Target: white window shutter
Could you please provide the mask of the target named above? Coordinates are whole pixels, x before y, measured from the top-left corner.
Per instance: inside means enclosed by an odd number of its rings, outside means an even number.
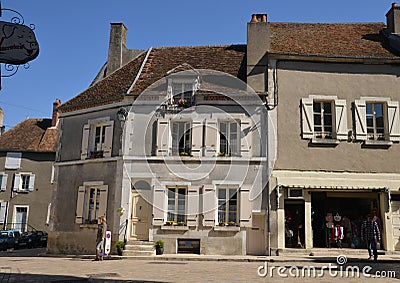
[[[194,120],[192,124],[192,130],[191,128],[192,134],[192,145],[191,152],[193,156],[200,156],[203,154],[201,153],[203,138],[203,125],[202,121]]]
[[[0,205],[0,224],[4,224],[6,220],[7,204],[7,202],[1,202]]]
[[[164,187],[156,186],[154,187],[153,200],[153,225],[156,226],[160,226],[164,224],[165,212],[165,207],[166,195]]]
[[[97,217],[102,216],[106,216],[107,209],[108,191],[108,186],[101,186],[100,189],[100,193],[99,210],[99,215],[97,215]]]
[[[83,160],[87,158],[88,156],[89,137],[90,130],[90,126],[89,124],[85,124],[83,127],[82,137],[81,150],[81,159]]]
[[[5,165],[5,169],[19,169],[21,161],[22,153],[16,152],[7,152],[6,160]]]
[[[217,121],[215,120],[207,120],[206,123],[206,137],[205,142],[206,140],[205,149],[205,156],[209,157],[216,156],[217,150],[217,136],[219,131],[218,130]]]
[[[387,103],[388,123],[388,128],[387,132],[388,132],[390,142],[391,141],[400,141],[400,129],[399,102],[397,101],[388,101]]]
[[[29,181],[29,183],[28,190],[32,192],[33,191],[34,191],[35,175],[36,174],[30,174]]]
[[[159,120],[158,118],[157,137],[157,155],[160,156],[164,156],[169,154],[168,148],[169,146],[169,121],[168,119],[160,118]]]
[[[112,120],[113,121],[109,121],[105,127],[105,138],[103,150],[103,156],[106,157],[111,157],[112,152],[113,134],[114,121]]]
[[[301,101],[301,109],[302,129],[302,138],[305,139],[312,139],[313,137],[314,128],[313,111],[313,99],[311,98],[302,98]]]
[[[193,227],[197,226],[197,222],[199,211],[199,191],[198,187],[191,187],[188,189],[187,200],[187,226],[192,227]]]
[[[83,216],[84,206],[85,194],[85,186],[80,186],[78,190],[77,198],[76,211],[76,215],[75,222],[79,224],[82,224],[84,221]]]
[[[206,185],[204,186],[203,197],[203,211],[202,211],[204,216],[203,219],[203,226],[215,226],[215,217],[217,206],[217,200],[216,191],[213,185]]]
[[[337,99],[334,103],[335,103],[335,115],[336,139],[341,140],[347,140],[348,138],[347,116],[347,113],[346,100],[341,100]]]
[[[240,155],[243,157],[250,157],[251,143],[251,137],[252,133],[251,128],[251,119],[246,117],[246,118],[241,120],[240,123]]]
[[[13,191],[18,191],[19,189],[21,179],[21,175],[17,173],[14,176],[14,182]]]
[[[7,184],[8,174],[2,174],[1,185],[1,191],[5,191],[6,189]]]
[[[366,116],[366,102],[363,100],[355,100],[354,104],[355,106],[355,114],[354,112],[355,120],[355,136],[357,140],[367,140]]]
[[[251,203],[249,196],[250,196],[250,189],[245,187],[243,187],[239,189],[240,195],[240,200],[239,198],[240,204],[240,226],[243,227],[250,227],[252,226],[251,215],[252,214]]]

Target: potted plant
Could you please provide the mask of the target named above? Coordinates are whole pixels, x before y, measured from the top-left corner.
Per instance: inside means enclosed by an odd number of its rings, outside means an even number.
[[[122,256],[124,247],[125,247],[125,242],[123,241],[117,241],[116,244],[117,252],[119,256]]]
[[[156,255],[161,255],[163,254],[164,246],[164,241],[162,240],[158,240],[154,243],[156,244],[154,245],[156,249]]]
[[[181,221],[180,221],[176,224],[179,226],[184,226],[187,224],[185,222]]]
[[[172,226],[174,223],[174,221],[172,220],[167,220],[166,223],[167,226]]]
[[[123,207],[119,207],[117,210],[118,214],[121,216],[124,214],[125,210]]]

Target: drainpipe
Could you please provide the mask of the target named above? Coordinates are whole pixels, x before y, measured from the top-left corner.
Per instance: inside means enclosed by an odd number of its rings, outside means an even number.
[[[269,112],[267,108],[265,108],[266,110],[266,119],[267,117],[266,126],[266,130],[267,134],[266,141],[266,164],[267,162],[266,169],[266,175],[268,179],[266,184],[267,194],[267,242],[268,248],[267,255],[271,257],[271,245],[270,247],[271,242],[271,238],[270,219],[270,182],[269,180],[270,168],[269,162],[270,164],[269,151]]]

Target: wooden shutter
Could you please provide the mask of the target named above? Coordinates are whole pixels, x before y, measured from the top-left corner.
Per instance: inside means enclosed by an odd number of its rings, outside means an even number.
[[[162,156],[168,155],[169,153],[168,149],[169,143],[169,120],[167,119],[161,118],[159,119],[158,120],[157,141],[157,155]]]
[[[400,129],[399,108],[399,102],[397,101],[391,101],[387,102],[388,125],[388,137],[390,141],[400,141]]]
[[[14,152],[8,152],[6,157],[5,168],[8,169],[19,169],[21,161],[22,153]]]
[[[21,179],[21,175],[17,173],[14,176],[14,182],[13,191],[18,191],[19,189]]]
[[[100,193],[99,210],[99,215],[97,215],[98,217],[101,216],[106,216],[107,210],[108,191],[108,186],[101,186],[100,189]]]
[[[206,185],[204,186],[203,197],[203,211],[202,211],[204,216],[203,221],[203,226],[215,226],[215,217],[217,206],[217,202],[216,191],[213,185]]]
[[[198,187],[189,187],[187,197],[187,226],[192,227],[198,226],[197,225],[197,219],[199,212],[199,191]]]
[[[212,157],[212,156],[216,156],[217,150],[217,140],[218,128],[217,121],[215,120],[207,120],[206,123],[206,133],[205,156]]]
[[[240,121],[240,155],[243,157],[250,157],[251,143],[251,134],[252,136],[251,127],[251,119],[246,117]]]
[[[81,158],[82,160],[87,158],[88,156],[89,137],[90,130],[90,126],[89,124],[85,124],[83,127],[82,136],[81,153]]]
[[[7,202],[1,202],[0,205],[0,224],[4,224],[6,221],[7,204]]]
[[[305,139],[312,139],[313,137],[314,128],[313,111],[313,99],[311,98],[303,98],[301,101],[301,109],[302,129],[302,138]]]
[[[114,120],[110,121],[105,126],[105,138],[103,150],[103,156],[106,157],[111,157],[112,152],[113,134]]]
[[[239,191],[240,191],[240,200],[239,198],[240,206],[240,226],[243,227],[252,227],[251,218],[252,211],[251,206],[251,202],[249,197],[250,195],[250,189],[246,187],[242,187]]]
[[[33,191],[34,191],[35,175],[36,174],[30,174],[29,181],[28,190],[32,192]]]
[[[7,184],[8,174],[2,174],[1,185],[1,191],[5,191],[6,189]]]
[[[366,116],[366,102],[363,100],[355,100],[354,105],[355,107],[354,111],[356,112],[354,113],[355,119],[355,136],[357,140],[367,140]]]
[[[165,201],[166,197],[165,196],[165,189],[166,188],[154,186],[153,201],[153,225],[156,226],[160,226],[164,224],[165,212],[164,213]]]
[[[76,215],[75,222],[79,224],[82,224],[84,219],[83,218],[84,205],[85,193],[85,186],[80,186],[78,190],[77,198],[76,211]]]
[[[335,125],[336,139],[341,140],[347,140],[348,138],[347,117],[346,100],[335,100]]]
[[[192,145],[191,152],[193,156],[201,156],[201,151],[203,139],[203,125],[202,121],[194,120],[192,124]]]

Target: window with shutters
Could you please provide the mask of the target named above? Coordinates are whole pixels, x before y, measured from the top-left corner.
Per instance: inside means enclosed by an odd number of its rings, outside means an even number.
[[[348,140],[347,113],[346,104],[346,100],[337,99],[337,96],[319,96],[313,95],[309,97],[301,100],[302,139],[309,139],[313,142],[329,142],[336,143],[341,140]]]
[[[7,186],[7,184],[8,174],[2,173],[0,173],[0,187],[1,185],[0,189],[1,191],[5,191]]]
[[[191,155],[192,140],[191,129],[191,123],[189,122],[172,122],[171,126],[172,130],[172,155],[189,156]]]
[[[14,176],[14,180],[13,191],[18,192],[30,192],[34,191],[35,175],[36,174],[28,173],[16,173]]]
[[[382,144],[383,143],[389,145],[393,142],[400,142],[400,130],[399,107],[399,102],[391,100],[387,98],[377,98],[369,97],[367,98],[362,98],[354,102],[354,109],[355,139],[372,145],[376,143]]]
[[[106,186],[80,186],[78,192],[76,214],[76,222],[82,224],[96,224],[100,216],[106,216],[108,187]]]
[[[183,224],[186,223],[186,208],[187,190],[186,188],[178,187],[174,188],[168,188],[168,202],[167,221],[171,221],[171,222],[179,224]]]
[[[220,226],[227,225],[237,225],[239,221],[238,220],[238,188],[219,188],[217,193],[218,197],[218,222]]]
[[[113,138],[113,129],[114,121],[110,121],[109,118],[99,118],[91,121],[83,126],[82,142],[81,151],[81,159],[94,158],[98,158],[111,157],[112,144]]]
[[[188,76],[173,75],[167,79],[167,110],[172,111],[177,110],[175,111],[180,111],[187,107],[191,107],[195,102],[195,93],[199,87],[199,80],[197,74],[192,75]]]
[[[239,140],[240,136],[240,121],[234,121],[230,122],[228,121],[224,121],[219,123],[219,151],[218,156],[240,156],[240,144]]]

